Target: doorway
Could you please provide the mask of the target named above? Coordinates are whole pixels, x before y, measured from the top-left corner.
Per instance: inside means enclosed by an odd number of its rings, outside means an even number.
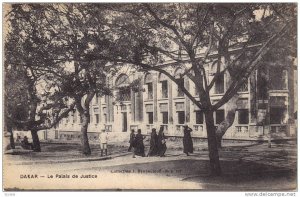
[[[127,132],[127,126],[128,128],[127,119],[127,112],[122,112],[122,132]]]

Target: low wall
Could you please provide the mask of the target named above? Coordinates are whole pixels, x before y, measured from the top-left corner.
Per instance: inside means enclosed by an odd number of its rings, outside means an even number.
[[[45,131],[39,131],[38,133],[40,141],[61,141],[80,142],[81,137],[81,133],[78,131],[66,131],[50,130]],[[229,133],[232,131],[228,131],[228,134],[224,135],[223,140],[230,141],[269,141],[269,135],[263,135],[251,136],[245,135],[237,136],[233,136]],[[130,135],[130,132],[108,132],[109,141],[114,142],[121,142],[128,143]],[[288,137],[279,133],[272,133],[271,138],[272,141],[279,140],[292,140],[297,138],[294,136]],[[22,140],[26,135],[30,141],[32,141],[30,131],[14,131],[14,137],[16,140],[18,135]],[[92,143],[99,143],[99,132],[89,132],[88,135],[89,141]],[[207,141],[207,136],[201,136],[193,134],[192,136],[193,140],[200,141]],[[171,140],[182,140],[183,135],[171,135],[165,134]],[[150,134],[142,134],[148,136],[146,140],[150,139]]]

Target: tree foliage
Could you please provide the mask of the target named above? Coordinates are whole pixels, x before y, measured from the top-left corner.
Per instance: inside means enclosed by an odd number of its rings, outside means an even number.
[[[42,75],[44,80],[48,80],[52,86],[58,86],[59,93],[74,99],[78,110],[85,119],[85,123],[82,132],[86,134],[87,126],[89,119],[89,103],[96,93],[109,94],[109,89],[105,84],[105,75],[108,73],[115,74],[122,65],[130,65],[143,72],[151,70],[163,73],[181,89],[190,100],[204,112],[206,121],[212,174],[221,174],[213,113],[227,102],[232,104],[228,117],[218,129],[222,136],[233,122],[239,90],[262,61],[272,60],[272,56],[277,56],[281,55],[288,59],[295,54],[295,41],[296,6],[292,4],[238,4],[206,3],[198,4],[176,3],[155,4],[141,3],[138,4],[13,4],[10,16],[11,32],[11,40],[17,43],[17,49],[7,45],[8,56],[13,65],[24,65],[35,69],[31,73],[38,77]],[[226,88],[220,100],[213,103],[211,99],[212,90],[219,78],[225,74],[228,76]],[[199,98],[194,97],[186,87],[181,82],[183,78],[188,78],[193,82],[199,93]],[[164,69],[163,65],[172,62],[173,67],[182,67],[185,71],[178,77]],[[213,74],[206,72],[213,69]]]

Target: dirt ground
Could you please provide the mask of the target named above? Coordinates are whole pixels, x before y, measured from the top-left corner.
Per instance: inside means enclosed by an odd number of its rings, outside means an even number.
[[[168,149],[166,153],[166,157],[142,157],[132,158],[131,153],[127,151],[128,147],[127,144],[116,144],[108,146],[110,159],[106,160],[90,161],[81,159],[96,158],[100,158],[100,147],[96,144],[91,144],[92,155],[88,157],[83,156],[80,151],[80,145],[76,144],[56,144],[42,143],[42,152],[38,153],[30,152],[14,155],[4,155],[4,161],[5,165],[4,172],[14,172],[17,179],[23,172],[29,172],[43,175],[70,174],[75,173],[81,175],[83,174],[88,175],[94,174],[98,175],[98,179],[89,179],[90,184],[82,183],[76,189],[113,189],[111,190],[120,189],[179,189],[215,191],[239,191],[290,190],[295,190],[297,185],[297,146],[295,141],[272,144],[272,148],[268,148],[268,144],[264,143],[227,143],[220,151],[220,157],[223,174],[219,177],[213,177],[209,176],[209,167],[208,152],[205,143],[199,142],[194,143],[195,152],[190,156],[183,155],[180,141],[168,141]],[[52,183],[48,180],[46,189],[53,189],[60,186],[66,189],[74,189],[63,180],[59,179]],[[26,189],[33,189],[46,187],[40,181],[29,184],[28,180],[20,180],[19,184],[23,182],[22,186]],[[6,188],[13,188],[14,184],[10,183]],[[107,182],[104,177],[114,181]],[[146,153],[148,149],[148,144],[146,143]],[[80,163],[73,159],[80,159]],[[9,178],[14,177],[10,173]]]

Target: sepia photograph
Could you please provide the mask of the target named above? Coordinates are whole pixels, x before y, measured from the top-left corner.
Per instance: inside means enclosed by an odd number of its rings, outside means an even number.
[[[3,88],[2,160],[3,192],[30,191],[211,191],[242,192],[285,191],[284,196],[295,196],[298,187],[297,182],[297,88],[297,16],[297,3],[146,3],[7,3],[2,3],[2,62]]]

